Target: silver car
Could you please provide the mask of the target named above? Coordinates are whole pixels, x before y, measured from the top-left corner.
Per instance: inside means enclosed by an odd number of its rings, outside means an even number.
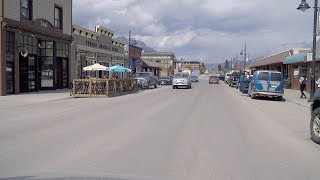
[[[174,77],[172,81],[172,85],[173,89],[176,89],[180,87],[185,87],[189,89],[191,89],[192,88],[191,83],[191,78],[189,74],[190,73],[186,73],[180,72],[182,73],[177,73]]]
[[[152,86],[155,88],[157,88],[157,84],[158,82],[157,77],[154,76],[153,73],[147,72],[137,72],[135,77],[140,85],[144,88],[150,89],[151,85]]]

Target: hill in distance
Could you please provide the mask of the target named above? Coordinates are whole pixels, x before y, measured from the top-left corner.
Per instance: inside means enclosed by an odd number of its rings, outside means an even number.
[[[157,52],[157,51],[147,45],[142,41],[136,40],[137,45],[136,43],[135,45],[143,49],[145,53],[148,53]],[[128,44],[129,42],[128,38],[124,37],[118,37],[117,39],[124,42],[124,43]],[[131,44],[133,44],[132,41]]]

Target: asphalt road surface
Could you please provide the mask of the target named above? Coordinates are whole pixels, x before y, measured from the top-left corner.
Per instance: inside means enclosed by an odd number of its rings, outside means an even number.
[[[309,112],[308,108],[284,101],[280,102],[263,99],[253,100],[222,83],[217,85],[209,85],[206,79],[194,84],[192,89],[182,89],[174,90],[169,86],[145,91],[140,93],[108,99],[104,98],[73,98],[0,109],[0,177],[17,179],[57,177],[82,177],[87,179],[100,177],[120,180],[143,179],[205,180],[222,179],[233,180],[282,179],[313,179],[318,180],[320,171],[320,147],[310,141],[308,128],[309,118]]]

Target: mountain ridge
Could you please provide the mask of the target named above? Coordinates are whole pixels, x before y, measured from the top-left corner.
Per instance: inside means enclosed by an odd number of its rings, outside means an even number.
[[[157,51],[150,47],[144,42],[139,40],[135,40],[136,44],[133,44],[131,41],[131,44],[135,45],[143,49],[145,53],[148,53],[157,52]],[[124,37],[118,37],[117,39],[124,42],[125,44],[129,44],[129,42],[128,38]]]

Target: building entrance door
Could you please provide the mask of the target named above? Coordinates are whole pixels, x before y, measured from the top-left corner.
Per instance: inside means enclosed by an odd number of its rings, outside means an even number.
[[[28,58],[28,88],[29,92],[32,92],[37,90],[37,85],[36,85],[37,83],[36,78],[37,64],[35,56],[31,55],[29,55]]]
[[[20,92],[26,92],[30,91],[27,89],[29,89],[28,84],[28,58],[24,57],[20,55],[19,58],[19,71],[20,87]]]
[[[20,55],[19,60],[19,71],[20,83],[20,92],[32,92],[37,91],[37,73],[36,75],[37,69],[37,64],[36,57],[33,55],[28,55],[28,57],[24,57]]]
[[[56,65],[56,88],[58,89],[62,89],[63,87],[63,63],[62,58],[57,58]]]

